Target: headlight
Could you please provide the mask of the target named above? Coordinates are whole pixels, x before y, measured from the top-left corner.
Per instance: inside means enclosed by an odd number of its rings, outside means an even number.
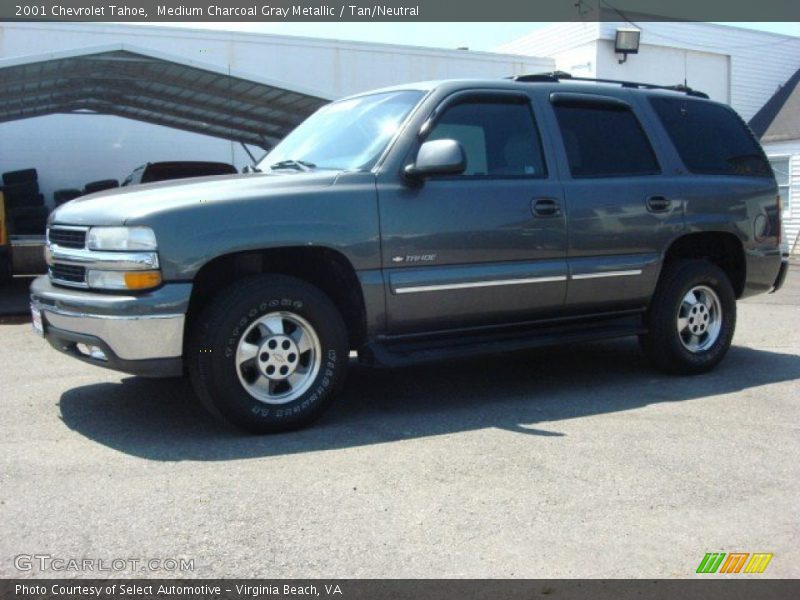
[[[155,270],[147,271],[117,271],[89,270],[86,275],[86,281],[91,288],[114,290],[142,290],[156,287],[162,283],[162,279],[160,271]]]
[[[90,250],[121,251],[138,251],[142,250],[152,251],[157,249],[156,237],[152,229],[145,227],[94,227],[89,230],[87,237],[87,245]]]

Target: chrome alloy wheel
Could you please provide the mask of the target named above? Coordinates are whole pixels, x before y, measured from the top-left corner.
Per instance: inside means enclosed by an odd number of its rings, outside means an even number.
[[[721,303],[716,293],[710,287],[699,285],[690,289],[681,302],[677,317],[677,329],[681,342],[686,349],[693,353],[698,353],[709,349],[718,339],[722,326],[722,312]]]
[[[239,339],[235,358],[238,377],[245,390],[256,399],[267,404],[278,405],[294,401],[309,389],[319,372],[321,363],[321,345],[317,335],[310,323],[298,315],[290,312],[279,311],[266,314],[252,323]]]

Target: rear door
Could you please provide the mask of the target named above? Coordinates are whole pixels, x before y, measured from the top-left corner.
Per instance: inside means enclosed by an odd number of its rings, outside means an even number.
[[[659,158],[635,106],[624,97],[590,93],[554,92],[549,97],[559,136],[565,198],[567,213],[569,279],[566,302],[567,309],[576,312],[643,307],[653,290],[658,276],[662,251],[683,227],[683,200],[676,192],[676,183],[663,157]]]
[[[406,163],[413,162],[419,145],[426,140],[455,139],[465,148],[467,167],[462,175],[433,176],[420,183],[410,183],[398,173],[383,173],[378,177],[383,263],[386,275],[387,323],[390,333],[475,326],[524,319],[563,307],[566,284],[566,230],[561,185],[547,165],[548,159],[529,97],[521,92],[479,90],[459,92],[445,99],[436,109],[408,153]]]

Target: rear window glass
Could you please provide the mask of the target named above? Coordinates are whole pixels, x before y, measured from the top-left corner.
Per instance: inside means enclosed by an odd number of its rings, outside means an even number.
[[[651,98],[650,101],[687,168],[693,173],[718,175],[771,176],[770,167],[760,147],[742,120],[729,108],[707,102],[678,98]]]
[[[576,178],[603,177],[614,177],[655,174],[659,172],[659,167],[650,143],[636,117],[630,110],[614,107],[579,105],[558,105],[554,106],[569,164],[571,175]]]

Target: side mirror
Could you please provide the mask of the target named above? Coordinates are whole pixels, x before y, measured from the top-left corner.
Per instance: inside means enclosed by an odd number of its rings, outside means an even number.
[[[405,167],[404,172],[406,176],[412,179],[419,179],[433,175],[461,174],[466,169],[466,156],[462,144],[452,139],[441,139],[425,142],[420,146],[415,163]]]

